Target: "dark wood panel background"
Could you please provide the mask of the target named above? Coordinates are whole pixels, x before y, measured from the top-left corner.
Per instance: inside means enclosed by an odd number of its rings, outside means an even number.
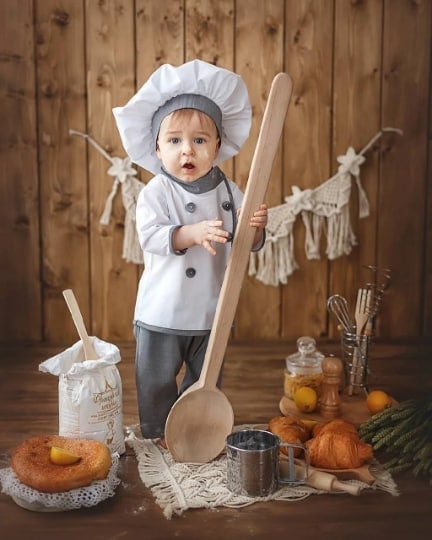
[[[393,283],[383,305],[377,332],[386,338],[432,336],[432,199],[430,161],[431,0],[106,0],[2,0],[0,7],[0,140],[1,162],[0,236],[2,251],[0,259],[0,341],[76,341],[76,333],[61,293],[66,288],[74,289],[90,333],[111,341],[132,339],[131,324],[137,285],[142,268],[121,259],[125,214],[120,195],[115,199],[111,223],[102,227],[98,222],[112,185],[106,159],[83,139],[69,135],[70,128],[89,133],[111,156],[124,156],[110,109],[125,103],[160,63],[178,64],[196,57],[238,71],[247,82],[253,107],[252,133],[240,155],[223,167],[244,189],[272,77],[283,69],[293,77],[294,89],[283,138],[275,160],[267,201],[270,207],[281,203],[295,184],[303,189],[317,187],[337,171],[337,157],[353,146],[358,152],[382,127],[391,126],[403,130],[403,137],[387,134],[374,145],[361,169],[362,182],[370,201],[371,215],[360,222],[357,217],[357,191],[353,184],[351,207],[352,224],[359,243],[348,256],[328,262],[322,245],[321,260],[307,260],[304,249],[305,233],[300,217],[295,224],[295,256],[300,266],[283,286],[271,287],[247,276],[237,313],[234,337],[261,339],[336,336],[336,329],[326,310],[326,298],[335,291],[344,294],[353,304],[357,287],[367,279],[362,264],[375,264],[393,269]],[[145,182],[150,175],[140,170],[140,178]]]

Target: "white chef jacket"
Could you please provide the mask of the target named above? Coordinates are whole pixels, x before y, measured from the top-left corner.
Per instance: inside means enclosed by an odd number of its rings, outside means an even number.
[[[140,192],[137,202],[136,222],[139,240],[144,256],[144,271],[140,280],[134,316],[135,321],[156,330],[187,334],[202,333],[211,329],[218,299],[232,243],[221,244],[213,243],[216,253],[215,257],[201,246],[194,246],[181,252],[174,252],[171,242],[173,231],[180,226],[218,218],[223,219],[223,229],[233,233],[236,209],[240,207],[244,195],[235,183],[225,178],[221,170],[216,167],[204,177],[189,184],[174,179],[164,172],[155,176]],[[188,190],[197,190],[196,194]]]

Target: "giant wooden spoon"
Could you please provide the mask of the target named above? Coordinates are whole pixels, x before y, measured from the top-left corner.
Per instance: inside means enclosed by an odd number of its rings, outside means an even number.
[[[227,435],[232,431],[234,420],[233,409],[228,399],[216,386],[238,302],[243,279],[252,246],[255,231],[249,224],[252,215],[264,200],[274,159],[283,127],[292,89],[291,78],[285,73],[280,73],[273,79],[253,159],[237,228],[218,302],[203,366],[199,380],[180,396],[170,411],[165,428],[165,437],[168,448],[175,460],[182,462],[207,463],[215,457],[224,449]]]
[[[79,336],[82,342],[85,358],[87,360],[95,360],[99,358],[93,346],[87,333],[81,312],[74,294],[71,289],[63,290],[63,295],[68,307]]]

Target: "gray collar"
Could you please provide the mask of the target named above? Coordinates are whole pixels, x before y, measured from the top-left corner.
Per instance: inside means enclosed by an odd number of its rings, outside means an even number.
[[[214,166],[208,173],[196,180],[192,182],[186,182],[182,181],[169,173],[162,167],[162,173],[168,177],[179,185],[188,192],[196,194],[200,194],[208,192],[216,188],[220,183],[226,179],[225,175],[219,168],[219,167]]]

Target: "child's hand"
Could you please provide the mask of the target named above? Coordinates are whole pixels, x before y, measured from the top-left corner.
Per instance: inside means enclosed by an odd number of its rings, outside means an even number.
[[[211,255],[216,255],[216,250],[212,247],[212,242],[225,243],[229,240],[230,233],[222,229],[223,221],[216,217],[214,220],[203,221],[195,224],[186,225],[176,228],[173,237],[173,247],[177,252],[191,247],[197,245],[204,247]]]
[[[254,237],[253,246],[258,246],[263,240],[264,230],[267,225],[268,221],[268,213],[266,204],[261,204],[258,210],[254,212],[254,213],[249,222],[250,226],[256,229]],[[241,209],[238,209],[237,213],[239,214]]]
[[[203,246],[211,255],[216,255],[216,250],[212,247],[212,242],[223,243],[223,244],[227,242],[229,237],[229,233],[223,229],[222,230],[223,221],[217,218],[209,221],[204,221],[193,225],[194,229],[195,244]]]
[[[254,212],[253,216],[251,218],[249,223],[251,227],[254,227],[258,229],[264,229],[267,225],[268,219],[267,204],[261,204],[258,210]],[[237,211],[237,215],[239,216],[241,211],[240,207]]]
[[[253,216],[251,217],[250,224],[251,227],[255,227],[258,229],[263,229],[267,226],[268,218],[267,205],[265,204],[261,204],[258,210],[254,212]]]

